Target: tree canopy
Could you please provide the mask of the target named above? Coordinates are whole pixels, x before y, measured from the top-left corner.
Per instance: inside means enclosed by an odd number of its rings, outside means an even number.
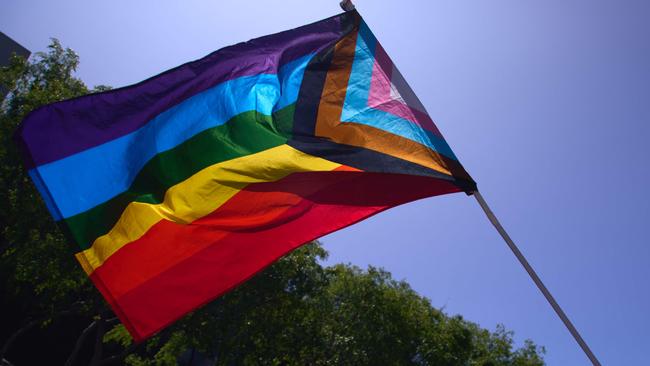
[[[91,90],[74,75],[80,58],[54,39],[46,52],[37,54],[29,61],[14,56],[9,67],[0,69],[0,83],[10,91],[0,109],[0,299],[3,311],[0,315],[0,362],[5,365],[55,364],[78,365],[177,365],[433,365],[534,366],[543,365],[543,348],[528,340],[520,347],[514,346],[513,335],[502,326],[491,332],[458,316],[450,316],[432,306],[429,300],[417,294],[406,282],[394,280],[388,272],[372,266],[364,270],[351,265],[323,266],[327,253],[318,242],[310,243],[286,256],[241,286],[187,316],[142,344],[135,344],[73,258],[74,246],[66,240],[51,218],[22,165],[12,135],[22,119],[32,110],[45,104],[107,89],[104,85]]]

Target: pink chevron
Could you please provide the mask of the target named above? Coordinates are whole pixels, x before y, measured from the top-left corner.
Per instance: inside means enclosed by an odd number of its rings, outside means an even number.
[[[381,110],[414,123],[422,128],[442,137],[440,132],[415,95],[394,65],[381,45],[377,42],[376,47],[368,103],[369,107]]]

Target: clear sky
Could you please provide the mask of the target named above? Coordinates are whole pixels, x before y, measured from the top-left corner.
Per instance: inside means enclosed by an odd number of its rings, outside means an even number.
[[[647,365],[650,336],[650,200],[648,191],[650,172],[650,3],[646,0],[438,0],[404,1],[356,0],[359,11],[412,86],[498,216],[604,365]],[[492,329],[500,322],[516,332],[517,343],[528,337],[548,348],[548,365],[589,365],[588,361],[471,197],[459,194],[427,199],[397,208],[322,239],[334,262],[382,266],[432,300],[434,305]],[[52,36],[81,54],[80,76],[88,85],[105,84],[117,87],[131,84],[230,44],[305,24],[339,13],[337,0],[233,1],[60,1],[4,0],[0,6],[0,30],[33,51],[44,50]]]

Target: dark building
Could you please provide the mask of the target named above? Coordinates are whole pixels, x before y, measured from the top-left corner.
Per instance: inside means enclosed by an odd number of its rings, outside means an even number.
[[[2,32],[0,32],[0,67],[8,66],[10,61],[11,55],[14,53],[18,55],[23,57],[28,58],[31,53],[30,51],[18,43],[13,40]],[[4,87],[0,86],[0,101],[2,101],[7,92]]]

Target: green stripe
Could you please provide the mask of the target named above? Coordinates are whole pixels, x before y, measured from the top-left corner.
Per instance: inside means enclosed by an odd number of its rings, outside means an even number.
[[[82,249],[87,249],[96,238],[109,232],[118,220],[126,206],[131,202],[158,203],[162,202],[166,191],[171,187],[187,179],[197,172],[213,164],[259,152],[286,143],[292,129],[295,105],[291,104],[270,116],[253,111],[245,112],[234,117],[225,124],[204,131],[172,149],[158,154],[148,162],[139,173],[129,189],[108,201],[82,213],[63,220],[63,228],[79,245]]]

